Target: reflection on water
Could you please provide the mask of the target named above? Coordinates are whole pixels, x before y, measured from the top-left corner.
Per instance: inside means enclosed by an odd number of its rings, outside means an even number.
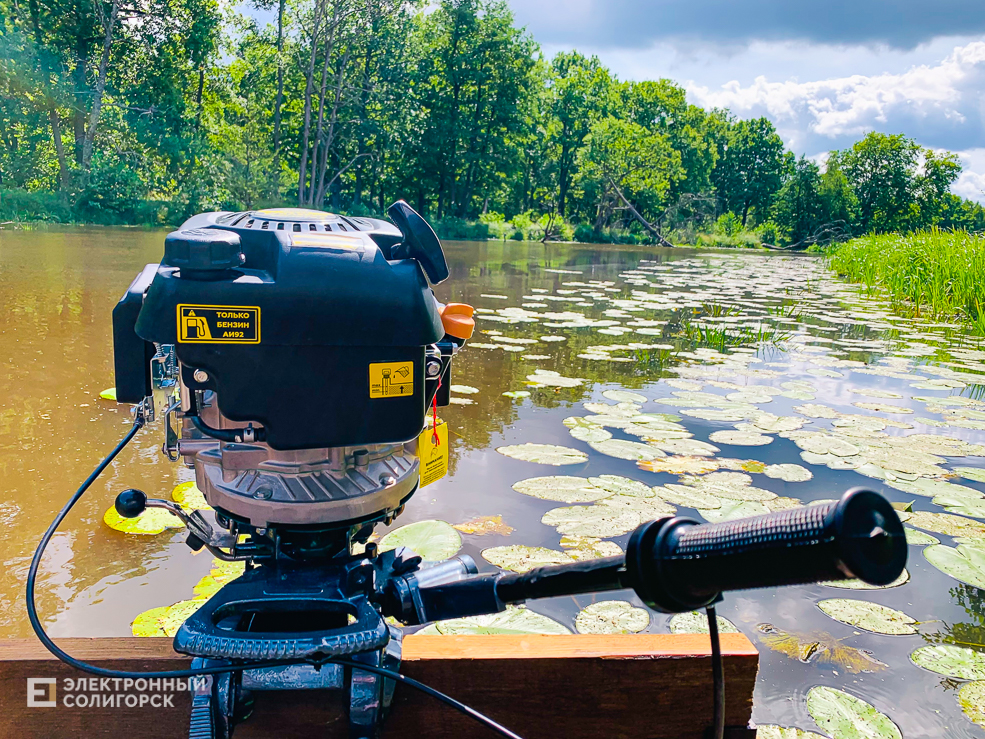
[[[457,361],[453,382],[479,389],[443,411],[451,430],[451,474],[417,494],[399,524],[434,517],[454,523],[498,515],[509,528],[464,535],[464,551],[482,562],[481,550],[514,543],[559,549],[560,534],[540,518],[562,504],[518,494],[510,487],[519,480],[544,475],[621,475],[655,486],[682,483],[678,475],[641,469],[632,461],[605,455],[569,434],[564,418],[597,414],[583,403],[616,404],[601,395],[606,390],[631,389],[648,399],[631,412],[677,414],[693,439],[703,442],[724,429],[743,433],[715,436],[722,464],[744,463],[759,490],[804,502],[835,497],[854,485],[869,485],[899,504],[912,503],[915,525],[927,521],[943,545],[956,543],[923,513],[981,514],[974,501],[985,486],[973,480],[949,478],[963,486],[964,500],[946,502],[920,487],[960,466],[985,468],[985,405],[978,403],[985,356],[954,327],[894,318],[885,305],[831,279],[819,261],[807,257],[493,242],[446,244],[452,277],[436,290],[441,299],[471,303],[480,309],[479,332]],[[6,490],[0,498],[3,573],[0,582],[0,635],[27,636],[22,582],[35,542],[64,500],[125,430],[126,409],[97,399],[99,391],[113,384],[110,311],[140,266],[160,259],[162,234],[138,231],[79,230],[62,232],[0,232],[0,285],[3,374],[0,378],[0,465]],[[918,546],[910,546],[909,583],[886,590],[846,591],[820,585],[733,594],[718,609],[760,646],[762,657],[754,716],[758,722],[817,729],[806,710],[804,696],[815,684],[841,688],[872,703],[898,723],[906,736],[984,736],[961,712],[954,693],[960,684],[914,666],[907,655],[930,640],[983,649],[983,591],[953,579],[927,562]],[[79,505],[49,549],[39,601],[57,635],[124,635],[137,612],[191,597],[192,586],[211,569],[209,557],[191,555],[178,531],[151,537],[127,537],[105,527],[100,519],[120,489],[133,486],[161,496],[190,475],[159,456],[159,430],[145,431]],[[888,636],[862,631],[826,617],[817,601],[844,597],[868,600],[902,611],[920,622],[921,635]],[[868,653],[886,668],[854,672],[833,659],[799,659],[769,647],[760,623],[833,652]],[[589,462],[557,468],[508,458],[494,448],[529,442],[567,446],[587,454]],[[584,596],[539,602],[533,608],[573,628],[576,613],[596,598]],[[807,467],[813,479],[795,483],[769,476],[752,461]],[[584,381],[575,387],[557,388],[527,379],[541,369]],[[649,631],[667,632],[669,616],[652,613]],[[609,425],[613,438],[646,441]],[[505,397],[507,391],[529,391],[529,398]],[[770,441],[734,445],[750,435]],[[641,605],[630,592],[613,596]],[[931,443],[922,433],[952,440]],[[609,538],[624,548],[628,535]]]

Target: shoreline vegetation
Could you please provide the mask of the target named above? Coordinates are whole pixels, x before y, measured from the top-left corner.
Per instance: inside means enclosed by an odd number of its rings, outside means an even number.
[[[977,334],[985,335],[985,236],[966,232],[931,229],[906,235],[890,234],[863,236],[829,248],[826,253],[830,267],[849,281],[860,284],[871,290],[884,290],[893,302],[893,309],[904,315],[928,318],[941,321],[958,320],[969,325]]]
[[[567,50],[549,57],[516,21],[505,0],[417,0],[364,3],[353,0],[290,0],[261,4],[270,23],[216,0],[152,0],[140,10],[109,0],[63,6],[0,0],[0,221],[174,227],[196,212],[293,205],[355,216],[382,216],[390,202],[403,197],[446,237],[734,247],[821,247],[870,233],[911,232],[931,227],[985,231],[985,207],[950,191],[963,169],[957,155],[928,149],[902,134],[869,133],[848,148],[810,159],[793,154],[768,118],[741,119],[726,109],[701,109],[673,80],[620,80],[596,58]]]

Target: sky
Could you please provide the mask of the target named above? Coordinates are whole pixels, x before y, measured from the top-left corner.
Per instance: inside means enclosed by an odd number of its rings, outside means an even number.
[[[952,189],[957,194],[985,203],[985,2],[978,0],[737,0],[510,0],[518,25],[525,26],[548,54],[571,49],[596,56],[621,79],[641,80],[668,77],[685,87],[690,101],[703,107],[726,107],[740,117],[768,116],[793,152],[818,159],[831,149],[846,147],[870,130],[908,135],[925,147],[959,154],[965,170]]]

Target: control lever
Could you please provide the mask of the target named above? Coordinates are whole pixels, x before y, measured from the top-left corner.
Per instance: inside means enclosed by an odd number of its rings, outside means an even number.
[[[199,510],[188,512],[175,502],[161,499],[148,498],[144,492],[136,489],[128,489],[117,495],[114,506],[118,514],[125,518],[136,518],[147,508],[163,508],[179,518],[185,525],[189,532],[187,543],[196,552],[204,546],[218,558],[228,561],[236,561],[248,557],[231,555],[221,549],[234,547],[237,537],[229,532],[215,531]]]

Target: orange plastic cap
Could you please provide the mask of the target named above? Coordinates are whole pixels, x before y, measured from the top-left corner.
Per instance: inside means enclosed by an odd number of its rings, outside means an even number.
[[[448,303],[441,309],[441,319],[445,333],[458,339],[467,340],[472,336],[475,326],[475,322],[473,318],[474,308],[470,305],[459,303]]]

